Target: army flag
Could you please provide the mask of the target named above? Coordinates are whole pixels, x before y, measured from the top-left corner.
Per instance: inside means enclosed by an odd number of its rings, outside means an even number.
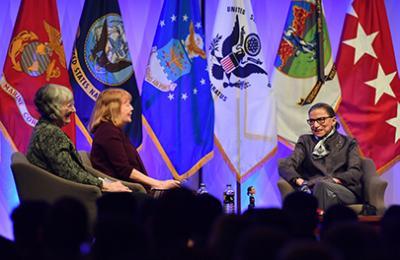
[[[373,159],[380,173],[391,165],[399,158],[400,152],[400,83],[384,0],[354,0],[351,4],[344,23],[337,60],[338,74],[342,92],[342,99],[338,111],[347,132],[358,140],[360,149],[363,155]]]
[[[215,107],[215,133],[216,143],[230,169],[235,174],[238,181],[242,181],[244,177],[251,173],[261,165],[275,152],[277,143],[276,133],[275,102],[265,66],[262,45],[257,31],[255,19],[250,0],[219,1],[208,57],[208,67]]]
[[[47,83],[53,83],[63,85],[70,88],[68,73],[66,66],[65,56],[60,29],[56,0],[45,0],[41,1],[29,0],[22,0],[20,6],[6,58],[4,66],[4,70],[0,82],[0,123],[1,129],[10,140],[13,147],[22,152],[26,152],[32,130],[39,118],[39,113],[37,112],[33,101],[35,94],[40,87]],[[75,124],[72,118],[72,122],[63,129],[74,142],[75,140]]]
[[[210,82],[206,69],[207,65],[204,47],[204,36],[198,1],[176,0],[166,0],[163,5],[147,68],[142,90],[142,102],[145,127],[173,176],[178,179],[187,177],[193,174],[213,156],[213,143],[214,109],[210,89]]]
[[[310,132],[309,127],[306,122],[309,108],[314,104],[320,102],[327,103],[335,108],[340,98],[340,88],[336,75],[336,70],[334,66],[327,26],[324,16],[321,0],[293,0],[290,4],[288,13],[284,29],[274,65],[275,68],[273,76],[272,83],[275,89],[277,102],[277,125],[278,135],[286,142],[291,143],[295,143],[300,135]]]
[[[109,88],[121,88],[129,92],[132,96],[133,116],[132,122],[126,126],[125,131],[129,137],[133,145],[137,147],[141,144],[142,138],[141,109],[141,102],[138,90],[131,58],[118,2],[117,0],[86,0],[83,9],[78,28],[69,69],[71,84],[74,90],[75,100],[75,104],[78,118],[77,123],[80,129],[91,144],[91,137],[88,133],[87,128],[93,108],[98,96],[102,90]]]

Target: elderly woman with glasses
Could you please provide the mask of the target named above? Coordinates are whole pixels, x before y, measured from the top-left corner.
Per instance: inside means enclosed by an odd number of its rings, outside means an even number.
[[[310,126],[312,134],[308,134],[300,136],[294,150],[293,154],[289,157],[280,161],[279,166],[279,174],[299,190],[311,193],[317,197],[320,209],[325,210],[335,204],[350,204],[357,203],[361,196],[361,159],[358,150],[358,146],[355,139],[341,134],[337,132],[338,124],[335,113],[332,107],[324,103],[317,103],[308,110],[309,118],[307,122]]]
[[[70,123],[75,110],[73,96],[72,92],[67,88],[63,86],[55,84],[47,84],[39,89],[36,94],[34,100],[35,105],[41,116],[33,131],[28,148],[27,159],[32,163],[54,174],[69,180],[80,183],[98,186],[101,190],[109,192],[118,192],[131,191],[120,182],[115,182],[103,181],[87,172],[74,145],[67,136],[60,128]]]

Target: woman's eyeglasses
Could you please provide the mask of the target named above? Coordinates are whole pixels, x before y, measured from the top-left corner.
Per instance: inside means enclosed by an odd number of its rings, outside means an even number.
[[[332,118],[332,116],[328,116],[326,117],[321,117],[314,119],[307,119],[307,123],[311,126],[316,122],[321,125],[325,123],[326,119],[331,118]]]

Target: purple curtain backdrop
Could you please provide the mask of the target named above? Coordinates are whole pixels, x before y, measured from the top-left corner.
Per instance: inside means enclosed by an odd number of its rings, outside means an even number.
[[[163,2],[163,0],[119,0],[127,36],[139,87],[141,86],[144,77],[144,73]],[[289,5],[291,0],[252,0],[254,13],[263,47],[268,71],[271,74],[276,53]],[[246,209],[248,202],[246,194],[247,187],[251,185],[257,188],[256,205],[260,207],[279,207],[281,198],[275,184],[278,178],[277,169],[277,159],[288,155],[291,151],[283,145],[279,145],[277,154],[261,168],[242,183],[241,200],[242,209]],[[12,238],[11,222],[9,216],[12,210],[19,202],[11,172],[9,168],[10,163],[11,147],[0,132],[0,235]],[[57,0],[60,20],[67,61],[70,60],[72,48],[84,0]],[[214,157],[203,169],[203,179],[207,186],[208,191],[221,200],[224,186],[229,183],[235,185],[235,178],[216,149]],[[13,27],[21,0],[1,0],[0,5],[0,71],[2,71]],[[336,56],[347,6],[352,0],[323,0],[324,7],[334,56]],[[140,152],[148,171],[152,176],[163,179],[171,177],[165,165],[151,141],[145,133],[143,144],[143,148]],[[400,1],[392,0],[385,0],[388,17],[391,29],[393,44],[396,54],[397,65],[400,63],[400,19],[398,15],[400,11]],[[399,162],[381,176],[389,182],[385,199],[387,205],[400,203],[400,175],[396,174],[400,169]],[[205,0],[205,26],[207,47],[212,31],[218,1],[212,0]],[[198,175],[194,175],[187,185],[192,188],[197,188]],[[88,145],[78,140],[78,149],[88,149]]]

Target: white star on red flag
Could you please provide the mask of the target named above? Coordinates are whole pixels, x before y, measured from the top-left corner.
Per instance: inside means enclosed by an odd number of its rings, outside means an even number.
[[[367,35],[361,25],[362,24],[358,24],[356,37],[353,38],[342,42],[350,46],[354,47],[355,51],[354,62],[355,65],[361,57],[365,54],[369,54],[375,58],[377,58],[374,50],[372,46],[373,42],[377,36],[378,32],[375,32]]]
[[[346,131],[357,140],[362,154],[373,159],[379,172],[383,171],[399,159],[400,155],[400,84],[387,15],[384,0],[355,0],[352,4],[353,12],[347,14],[342,32],[341,43],[336,61],[338,76],[341,87],[342,97],[338,112]]]
[[[394,127],[395,127],[396,131],[395,136],[395,144],[400,138],[400,104],[398,104],[397,108],[397,112],[396,117],[392,118],[391,119],[386,121],[389,124]]]
[[[376,78],[372,80],[365,82],[368,85],[374,88],[375,88],[376,92],[375,97],[375,105],[377,104],[382,95],[386,93],[387,94],[393,97],[395,97],[395,95],[392,90],[390,84],[397,72],[389,73],[391,74],[386,74],[383,70],[381,65],[379,63],[378,68],[378,72]]]

